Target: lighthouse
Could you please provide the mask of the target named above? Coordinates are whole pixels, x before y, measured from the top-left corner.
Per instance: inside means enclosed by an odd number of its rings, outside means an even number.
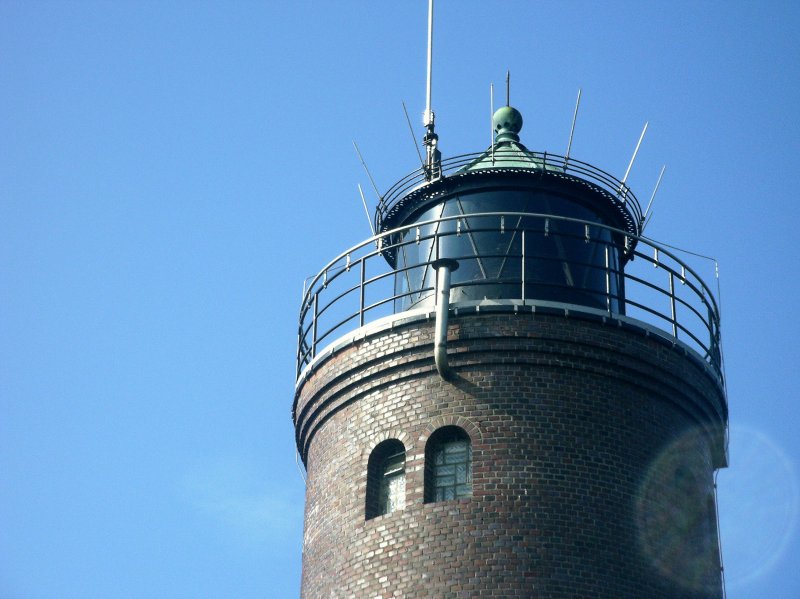
[[[727,462],[727,406],[721,356],[719,310],[712,290],[676,252],[641,235],[645,216],[629,185],[595,166],[570,157],[531,149],[523,141],[523,113],[509,104],[493,113],[493,144],[480,152],[442,158],[430,114],[423,165],[382,194],[375,213],[375,235],[330,260],[306,288],[300,307],[295,397],[292,410],[298,453],[307,472],[302,585],[302,597],[352,597],[719,598],[723,598],[714,476]]]

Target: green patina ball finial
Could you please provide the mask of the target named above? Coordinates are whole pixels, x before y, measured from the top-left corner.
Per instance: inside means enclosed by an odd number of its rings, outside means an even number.
[[[510,106],[503,106],[496,111],[493,116],[493,127],[497,142],[510,140],[519,142],[519,133],[523,124],[523,119],[521,113],[516,109]]]

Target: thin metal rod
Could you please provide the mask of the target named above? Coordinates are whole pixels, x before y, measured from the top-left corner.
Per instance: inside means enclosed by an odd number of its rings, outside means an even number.
[[[490,83],[490,131],[491,151],[491,155],[492,165],[496,164],[495,163],[495,138],[493,125],[494,105],[494,94],[493,83]]]
[[[659,242],[659,245],[668,248],[687,254],[691,255],[708,260],[714,262],[717,266],[717,260],[713,257],[698,253],[687,250],[676,246],[665,243]],[[645,236],[642,236],[642,238],[653,243],[655,241]],[[719,278],[719,274],[717,270],[717,279]],[[658,250],[656,249],[656,255]]]
[[[646,122],[642,131],[639,138],[630,162],[621,183],[625,185],[628,176],[634,163],[636,157],[643,139],[648,127],[649,123],[650,122]]]
[[[365,318],[364,320],[365,297],[366,263],[366,256],[361,261],[359,290],[359,327],[364,326]]]
[[[676,315],[676,302],[674,284],[674,276],[671,271],[669,274],[669,291],[671,314],[672,332],[674,337],[677,338],[678,337],[678,333]]]
[[[404,112],[407,122],[412,139],[414,146],[419,158],[421,166],[424,169],[425,164],[420,151],[413,129],[407,109],[404,100],[402,104]]]
[[[580,87],[578,93],[569,137],[568,145],[565,156],[565,166],[569,158],[573,138],[578,112],[581,96],[582,91]]]
[[[460,211],[463,216],[463,221],[465,225],[466,233],[477,262],[479,269],[484,280],[488,279],[486,269],[481,258],[481,254],[475,241],[467,218],[468,215],[464,208],[460,198],[457,198],[457,204]]]
[[[521,234],[521,299],[524,303],[526,299],[525,286],[526,288],[526,256],[525,252],[526,242],[526,229],[523,228]]]
[[[319,292],[315,292],[314,296],[313,307],[312,339],[311,356],[312,360],[316,355],[317,344],[318,328],[318,317],[319,313],[318,308],[318,302]]]
[[[511,236],[511,238],[503,254],[503,259],[500,266],[498,270],[498,278],[502,277],[502,274],[511,252],[512,247],[517,235],[522,219],[522,217],[519,217],[517,223]],[[504,221],[504,215],[501,218],[501,234],[505,234]]]
[[[659,176],[653,191],[650,199],[647,205],[642,217],[642,221],[643,225],[647,222],[649,212],[651,208],[654,199],[661,183],[663,176],[665,172],[666,165],[663,165]]]
[[[363,190],[359,182],[357,185],[362,202],[369,225],[373,236],[375,236],[376,232],[374,226],[370,217],[369,212],[363,191]]]
[[[431,125],[433,121],[431,102],[432,90],[432,58],[433,36],[433,0],[429,0],[428,15],[427,65],[426,76],[426,106],[424,118],[425,127]]]
[[[506,79],[506,106],[510,106],[510,70],[507,70]]]
[[[607,244],[604,247],[605,272],[606,302],[607,312],[611,313],[611,292],[610,269],[609,248]]]
[[[380,194],[373,178],[368,168],[358,147],[354,139],[352,142],[356,152],[363,166],[375,192],[379,200],[383,200]]]
[[[296,357],[297,361],[296,366],[296,378],[299,378],[300,373],[301,369],[301,364],[305,362],[304,358],[303,349],[303,335],[302,324],[303,326],[302,312],[301,314],[300,327],[298,331],[297,356]]]

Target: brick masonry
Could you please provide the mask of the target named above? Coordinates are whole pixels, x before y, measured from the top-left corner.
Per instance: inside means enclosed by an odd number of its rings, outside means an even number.
[[[306,598],[471,597],[592,598],[722,598],[712,475],[725,457],[721,432],[727,416],[723,389],[706,368],[679,348],[630,328],[555,315],[497,313],[451,317],[448,335],[450,362],[457,376],[447,383],[437,375],[433,361],[433,322],[410,323],[366,337],[321,360],[298,386],[294,409],[298,447],[307,469],[302,595]],[[425,442],[436,429],[455,424],[470,434],[473,450],[473,497],[425,505],[423,495]],[[399,439],[406,448],[406,508],[365,521],[367,464],[372,448],[385,439]]]

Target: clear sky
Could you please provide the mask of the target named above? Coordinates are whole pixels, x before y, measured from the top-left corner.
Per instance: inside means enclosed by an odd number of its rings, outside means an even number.
[[[303,280],[340,252],[370,235],[355,184],[369,185],[350,143],[355,138],[382,190],[414,168],[417,161],[400,103],[405,99],[418,130],[424,103],[426,1],[248,2],[45,2],[1,0],[0,5],[0,599],[219,598],[296,597],[299,589],[304,485],[295,458],[291,413],[297,316]],[[668,165],[647,233],[656,239],[718,258],[721,273],[723,338],[731,415],[731,468],[718,476],[728,599],[800,597],[798,334],[798,209],[800,8],[796,2],[558,2],[437,0],[434,106],[444,156],[483,150],[489,143],[489,83],[502,84],[506,68],[512,71],[511,101],[525,116],[522,139],[530,149],[564,153],[578,87],[583,95],[572,155],[622,177],[644,121],[651,124],[629,181],[640,198],[648,198],[662,164]]]

